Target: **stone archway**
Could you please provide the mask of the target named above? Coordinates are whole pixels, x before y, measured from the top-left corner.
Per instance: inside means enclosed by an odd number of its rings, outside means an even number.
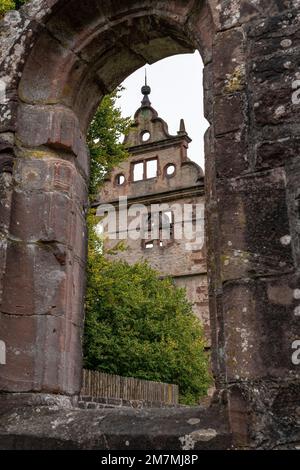
[[[2,53],[0,152],[1,188],[1,269],[0,274],[1,310],[1,340],[6,346],[6,365],[0,365],[0,390],[5,393],[5,401],[10,394],[47,393],[72,396],[79,392],[83,311],[85,247],[83,241],[85,230],[84,218],[87,200],[88,158],[85,142],[85,131],[101,97],[141,65],[174,54],[199,49],[205,65],[204,83],[206,116],[211,125],[206,137],[206,160],[208,259],[214,372],[218,391],[216,397],[225,400],[235,445],[277,447],[297,440],[295,426],[299,401],[299,365],[292,363],[293,346],[299,337],[298,290],[298,136],[294,123],[299,112],[297,63],[298,23],[296,1],[192,0],[158,1],[110,1],[39,0],[30,2],[20,13],[8,14],[3,24]]]

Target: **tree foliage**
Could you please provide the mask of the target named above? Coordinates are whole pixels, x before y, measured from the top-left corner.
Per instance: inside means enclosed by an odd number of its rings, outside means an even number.
[[[27,0],[0,0],[0,16],[3,16],[6,12],[10,10],[19,9]]]
[[[90,274],[87,295],[87,314],[84,346],[85,352],[85,367],[119,375],[178,384],[182,402],[189,404],[196,403],[198,398],[206,393],[210,382],[207,359],[204,349],[203,331],[199,321],[193,314],[191,306],[187,301],[185,291],[175,287],[170,279],[161,280],[158,274],[147,263],[138,263],[131,266],[121,261],[108,261],[94,252],[89,254],[89,270]]]
[[[15,2],[12,0],[0,0],[0,14],[1,16],[6,12],[10,10],[16,9],[15,8]]]
[[[123,118],[120,110],[116,105],[116,101],[122,89],[120,86],[116,91],[111,94],[104,97],[93,119],[88,132],[87,140],[90,152],[91,159],[90,178],[90,186],[89,191],[91,200],[93,200],[100,186],[103,182],[106,174],[110,172],[113,168],[130,156],[129,155],[123,144],[120,141],[121,137],[128,132],[131,122],[131,118]]]
[[[87,272],[86,319],[84,339],[84,364],[86,368],[144,379],[174,383],[179,385],[182,403],[195,403],[200,396],[205,394],[210,382],[207,357],[204,351],[204,337],[201,325],[193,313],[184,290],[175,287],[170,279],[161,280],[158,273],[145,263],[130,265],[124,262],[108,260],[103,254],[103,244],[96,231],[97,218],[91,210],[88,217],[89,237]],[[91,156],[91,172],[90,195],[91,201],[105,178],[105,174],[122,161],[129,157],[127,151],[119,141],[120,135],[127,132],[131,120],[122,118],[120,111],[115,105],[119,90],[103,100],[92,122],[88,135],[88,140]]]

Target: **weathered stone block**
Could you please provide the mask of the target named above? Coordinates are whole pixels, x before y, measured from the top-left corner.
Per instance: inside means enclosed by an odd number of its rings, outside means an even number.
[[[215,99],[214,114],[214,118],[215,132],[216,136],[228,133],[242,129],[246,124],[246,117],[247,101],[245,96],[240,93],[236,93],[236,94],[217,97]]]
[[[98,407],[97,403],[88,403],[87,406],[88,409],[94,409],[98,408]]]
[[[67,295],[65,299],[66,303],[66,318],[71,321],[83,328],[84,320],[84,301],[85,297],[86,277],[86,266],[80,260],[79,262],[76,258],[68,264],[67,271],[67,276],[69,281]]]
[[[1,332],[1,337],[5,341],[7,350],[7,364],[1,367],[0,387],[1,391],[27,392],[32,391],[46,391],[56,393],[74,394],[80,390],[81,372],[81,356],[78,351],[77,344],[82,331],[71,322],[62,317],[46,316],[21,316],[0,314]]]
[[[125,48],[118,48],[110,51],[103,56],[97,65],[96,75],[107,91],[110,92],[120,83],[120,78],[122,80],[139,68],[144,65],[144,61],[141,57],[143,52],[142,50],[135,53]],[[147,58],[149,62],[156,62],[151,56]],[[155,51],[154,47],[153,51]]]
[[[298,157],[300,153],[300,135],[292,137],[289,135],[274,141],[265,141],[257,144],[255,151],[255,167],[259,169],[266,169],[274,167],[286,165],[290,165],[293,159]]]
[[[220,136],[215,139],[215,159],[216,177],[221,179],[235,177],[247,172],[250,165],[249,160],[249,152],[247,135],[246,131],[238,130],[238,131]]]
[[[12,153],[14,142],[14,134],[11,132],[0,133],[0,152],[2,153],[4,152],[9,155],[9,154],[13,154]]]
[[[35,151],[24,151],[24,158],[20,158],[16,159],[14,167],[14,180],[19,190],[25,192],[58,192],[65,195],[76,202],[79,208],[83,209],[87,201],[87,186],[85,181],[78,171],[73,162],[57,158],[57,154],[52,155],[50,151],[37,150]]]
[[[76,260],[71,250],[55,242],[51,243],[29,244],[10,242],[7,248],[5,274],[3,278],[3,294],[1,308],[2,312],[13,315],[51,315],[57,317],[63,317],[77,325],[82,326],[83,320],[83,301],[85,282],[84,264]]]
[[[0,174],[5,173],[12,173],[13,164],[14,162],[14,158],[12,154],[8,152],[4,152],[0,154]]]
[[[86,225],[84,216],[75,203],[67,195],[57,191],[53,192],[24,192],[19,190],[13,192],[11,213],[12,221],[10,227],[10,234],[16,239],[23,242],[41,244],[39,245],[50,246],[54,244],[59,244],[64,245],[66,249],[72,250],[75,255],[84,262],[85,258]]]
[[[279,279],[263,279],[259,281],[247,280],[243,282],[230,282],[224,286],[225,349],[227,372],[229,381],[256,379],[266,377],[297,378],[297,366],[293,364],[292,359],[293,352],[292,345],[299,333],[299,318],[296,314],[299,300],[295,299],[295,291],[298,285],[292,277],[284,276]]]
[[[285,172],[280,168],[271,172],[222,183],[222,191],[220,184],[219,195],[219,203],[220,223],[222,227],[221,247],[222,271],[223,281],[245,277],[281,274],[285,272],[291,272],[294,268],[286,194]]]
[[[73,0],[62,6],[60,17],[52,17],[47,24],[47,28],[54,37],[67,49],[80,51],[82,44],[91,40],[90,38],[94,36],[96,31],[105,27],[105,23],[107,19],[104,13],[99,15],[102,5],[96,0],[91,0],[88,2],[81,2],[79,3]],[[95,12],[91,17],[91,11]]]
[[[213,121],[213,95],[211,89],[212,91],[213,77],[213,73],[212,64],[210,63],[205,66],[203,70],[203,81],[204,103],[204,116],[208,121],[211,124]]]
[[[62,90],[66,84],[67,75],[75,62],[80,63],[79,58],[70,50],[62,46],[63,45],[45,30],[40,35],[38,40],[37,47],[34,48],[29,57],[21,79],[18,92],[20,97],[23,102],[28,103],[53,104],[58,103],[61,96]],[[39,67],[35,66],[39,63]]]
[[[6,269],[3,284],[4,289],[1,310],[2,312],[13,315],[64,315],[65,311],[66,271],[66,265],[71,257],[70,252],[63,246],[55,242],[47,244],[40,243],[26,244],[22,242],[9,242],[7,248]]]
[[[251,55],[259,57],[263,55],[271,54],[281,49],[282,51],[291,49],[289,48],[293,47],[294,40],[299,40],[298,0],[290,0],[289,2],[288,9],[280,14],[270,17],[265,20],[259,20],[249,24],[249,28],[248,32],[249,38],[254,38],[257,44],[251,44]],[[291,39],[291,41],[280,44],[285,39]]]
[[[12,192],[12,177],[10,173],[0,171],[0,233],[3,235],[8,233],[10,221],[10,212]],[[1,162],[1,155],[0,160]]]
[[[193,6],[185,24],[186,30],[186,37],[190,37],[193,38],[193,43],[195,40],[195,45],[201,55],[204,65],[206,65],[210,63],[212,59],[212,51],[214,38],[214,34],[216,26],[213,19],[214,9],[207,3],[209,2],[195,3],[195,1]]]
[[[254,97],[254,109],[253,113],[255,122],[257,126],[271,126],[281,124],[285,124],[294,120],[300,113],[300,105],[293,105],[292,98],[293,92],[292,83],[285,84],[279,88],[271,87],[268,82],[265,86],[260,86],[258,91]]]
[[[213,65],[213,78],[215,95],[225,93],[230,94],[242,91],[245,87],[245,76],[246,60],[244,44],[245,44],[245,31],[241,28],[236,28],[232,30],[218,33],[216,39],[214,48]]]
[[[26,147],[37,147],[43,145],[51,147],[55,149],[66,151],[72,151],[77,158],[78,163],[86,177],[89,170],[86,144],[85,139],[81,132],[77,118],[72,111],[61,107],[44,107],[38,106],[24,105],[19,109],[18,122],[17,137],[22,145]]]
[[[3,277],[5,272],[6,266],[6,259],[7,243],[7,239],[1,235],[0,236],[0,305],[2,301],[3,289]]]
[[[287,183],[287,201],[289,209],[289,217],[291,240],[291,245],[293,249],[293,253],[295,262],[295,266],[299,269],[300,263],[300,189],[299,185],[300,171],[300,162],[298,158],[290,162],[286,165]],[[288,238],[287,242],[290,240]]]
[[[249,85],[252,96],[254,120],[258,126],[276,126],[275,133],[277,138],[283,137],[280,133],[279,125],[286,127],[285,137],[289,137],[291,133],[287,128],[287,124],[293,122],[299,113],[299,90],[298,73],[300,36],[299,29],[299,23],[295,16],[295,11],[276,17],[264,22],[260,22],[250,29],[249,34],[255,39],[249,43],[251,46],[249,70]],[[268,136],[264,133],[265,140],[275,140],[274,137]]]
[[[175,18],[179,17],[183,24],[184,24],[187,18],[191,13],[195,5],[193,0],[179,0],[177,3],[172,0],[158,0],[155,5],[155,10],[159,11],[160,10],[166,12],[171,18]],[[150,1],[150,6],[153,7],[153,5]]]
[[[268,1],[270,0],[257,0],[253,2],[248,0],[240,0],[237,4],[236,0],[222,0],[219,4],[218,12],[219,28],[222,29],[228,29],[245,23],[249,23],[257,18],[264,17],[272,17],[288,8],[288,0]]]
[[[17,190],[13,192],[12,201],[12,223],[10,229],[11,235],[20,240],[30,242],[39,242],[44,243],[54,241],[67,245],[70,244],[70,230],[74,223],[72,220],[72,210],[74,211],[73,203],[67,196],[58,192],[41,193],[37,192],[30,193]]]
[[[18,105],[17,101],[13,100],[7,101],[6,100],[2,103],[0,103],[0,132],[14,132],[16,129],[16,122]]]

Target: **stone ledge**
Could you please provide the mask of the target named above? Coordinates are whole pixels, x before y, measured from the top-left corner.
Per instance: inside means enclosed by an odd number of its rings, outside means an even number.
[[[51,450],[60,449],[71,450],[75,449],[112,450],[205,450],[229,449],[233,446],[227,423],[225,410],[219,406],[178,409],[131,409],[127,408],[92,410],[73,409],[60,407],[54,399],[51,406],[23,406],[4,412],[3,407],[0,425],[0,450]]]
[[[19,408],[25,409],[25,407],[38,407],[42,406],[49,407],[58,407],[61,409],[73,409],[75,405],[76,407],[79,399],[75,396],[57,395],[53,394],[41,393],[12,393],[0,392],[0,417],[3,413],[7,413],[9,410],[13,410]]]

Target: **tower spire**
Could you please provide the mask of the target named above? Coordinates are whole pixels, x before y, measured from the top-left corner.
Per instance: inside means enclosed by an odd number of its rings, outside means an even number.
[[[151,103],[149,99],[149,96],[151,92],[151,89],[147,82],[147,70],[145,67],[145,84],[142,88],[141,91],[144,96],[142,102],[142,106],[148,107],[151,106]]]
[[[178,134],[185,134],[186,132],[185,124],[184,119],[181,119],[180,122],[180,126]]]

